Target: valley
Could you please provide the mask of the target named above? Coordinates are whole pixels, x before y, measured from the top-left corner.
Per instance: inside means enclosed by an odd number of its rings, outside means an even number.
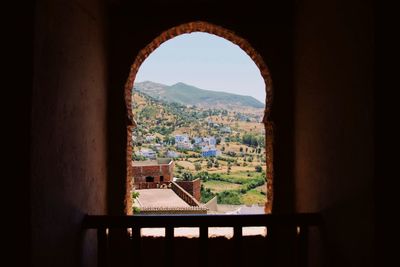
[[[207,105],[203,100],[209,97],[208,92],[212,92],[211,97],[222,93],[197,88],[188,90],[189,94],[186,98],[178,98],[181,102],[185,99],[191,99],[188,105],[171,101],[163,85],[149,82],[145,82],[145,87],[138,88],[135,83],[132,96],[132,108],[137,125],[132,134],[133,153],[132,160],[137,161],[168,157],[175,161],[174,177],[183,180],[201,179],[201,200],[204,204],[216,195],[219,204],[254,204],[263,205],[266,197],[265,175],[266,171],[265,146],[265,129],[261,121],[264,111],[263,104],[254,98],[223,93],[222,99],[225,94],[232,95],[225,102],[218,100],[220,104]],[[199,98],[189,92],[198,93],[197,89],[202,90]],[[179,83],[183,92],[184,84]]]

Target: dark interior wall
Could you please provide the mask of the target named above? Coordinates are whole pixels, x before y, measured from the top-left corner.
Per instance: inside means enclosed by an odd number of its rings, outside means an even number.
[[[374,167],[373,128],[374,124],[373,85],[373,17],[372,1],[325,1],[303,0],[296,7],[295,62],[294,66],[295,78],[295,149],[296,201],[297,211],[310,212],[321,211],[326,221],[326,230],[324,238],[325,249],[320,253],[326,253],[323,266],[372,266],[373,226],[373,183]]]
[[[106,208],[106,106],[106,73],[107,69],[106,54],[106,28],[103,1],[73,1],[43,0],[36,3],[34,83],[32,100],[31,161],[32,169],[31,182],[32,266],[79,266],[81,262],[85,265],[93,265],[90,261],[94,258],[96,239],[91,233],[85,234],[81,229],[81,222],[84,214],[106,214]]]
[[[66,266],[93,265],[96,240],[92,233],[80,232],[82,214],[122,214],[125,189],[125,147],[126,141],[125,122],[124,84],[137,53],[163,31],[188,21],[203,20],[227,28],[244,38],[261,54],[269,68],[274,86],[274,98],[271,118],[275,125],[274,164],[274,212],[309,211],[323,211],[327,226],[320,247],[321,264],[328,266],[370,266],[372,244],[372,175],[374,167],[372,125],[373,102],[372,97],[372,15],[370,3],[362,0],[323,2],[311,0],[293,1],[265,1],[247,1],[243,3],[231,1],[164,1],[149,3],[133,1],[109,1],[106,13],[101,0],[53,1],[39,0],[36,7],[34,85],[32,97],[31,159],[32,261],[34,266]],[[255,255],[263,255],[264,246],[255,246],[251,253]]]
[[[3,159],[2,160],[2,191],[0,195],[2,206],[1,226],[2,232],[2,261],[4,266],[11,261],[13,266],[29,266],[30,244],[30,209],[29,205],[30,197],[30,128],[33,69],[34,1],[27,1],[21,9],[21,3],[13,2],[3,3],[1,20],[2,30],[2,62],[3,68],[1,101],[2,127],[1,134]]]

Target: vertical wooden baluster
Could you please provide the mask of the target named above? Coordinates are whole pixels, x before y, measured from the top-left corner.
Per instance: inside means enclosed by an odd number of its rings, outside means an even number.
[[[199,261],[201,267],[207,267],[208,265],[208,251],[207,247],[208,237],[208,227],[206,226],[201,226],[200,229],[199,243],[200,249]]]
[[[174,233],[174,228],[170,226],[167,226],[165,229],[165,243],[166,249],[165,247],[166,257],[166,266],[169,267],[173,267],[174,253],[173,245]]]
[[[267,233],[264,240],[265,246],[264,244],[265,249],[262,251],[265,251],[265,257],[263,258],[267,259],[268,265],[268,266],[273,267],[274,265],[273,259],[273,255],[271,247],[271,238],[270,227],[268,226],[266,226],[266,229]]]
[[[141,258],[141,239],[140,228],[136,227],[132,227],[134,228],[131,228],[132,232],[132,245],[133,253],[134,257],[133,258],[133,262],[136,264],[134,265],[139,267],[142,265]]]
[[[307,267],[308,265],[308,242],[309,230],[308,226],[302,226],[300,227],[299,244],[299,260],[300,258],[299,265],[301,267]]]
[[[234,252],[236,256],[235,266],[239,267],[242,266],[242,234],[243,236],[242,230],[242,226],[235,226],[234,229],[234,237],[233,235],[234,241]]]
[[[301,227],[300,226],[296,226],[296,232],[295,243],[294,252],[295,266],[298,267],[300,266],[300,249],[301,245],[300,236],[300,231]]]
[[[98,267],[107,267],[108,265],[108,257],[107,252],[108,254],[107,247],[107,237],[106,228],[98,228],[97,231],[97,235],[98,249],[97,253]]]

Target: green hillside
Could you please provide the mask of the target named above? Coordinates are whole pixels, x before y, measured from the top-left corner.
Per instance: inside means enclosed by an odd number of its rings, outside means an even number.
[[[186,105],[193,105],[205,107],[211,107],[232,108],[241,107],[260,108],[264,108],[264,104],[253,97],[234,94],[230,93],[214,91],[202,89],[182,83],[178,83],[171,86],[164,85],[147,81],[145,82],[135,84],[135,89],[154,98],[170,102],[174,102]]]

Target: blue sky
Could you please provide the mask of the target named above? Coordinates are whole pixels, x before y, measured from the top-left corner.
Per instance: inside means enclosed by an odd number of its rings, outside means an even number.
[[[150,81],[156,82],[168,85],[172,85],[178,82],[189,84],[204,89],[228,92],[243,95],[250,95],[264,103],[265,99],[265,88],[264,81],[258,68],[252,60],[241,48],[227,40],[218,36],[206,33],[195,32],[178,36],[165,42],[148,57],[139,68],[135,82]]]

